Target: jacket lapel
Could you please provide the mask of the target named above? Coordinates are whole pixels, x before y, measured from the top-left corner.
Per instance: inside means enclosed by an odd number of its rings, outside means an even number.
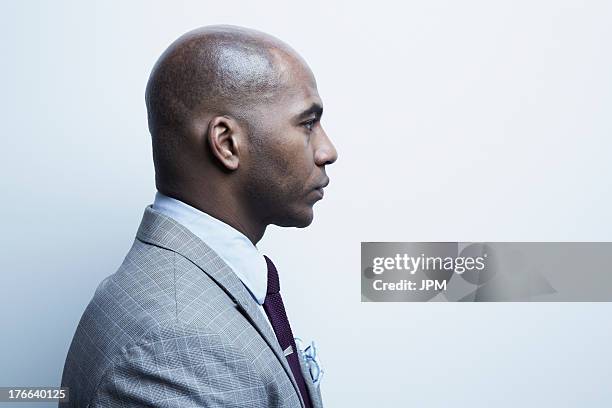
[[[190,260],[212,279],[233,301],[239,310],[264,339],[276,356],[290,379],[303,407],[304,404],[297,385],[287,361],[273,332],[253,299],[238,277],[224,261],[208,246],[200,239],[185,227],[174,220],[154,210],[149,205],[145,210],[140,226],[137,233],[137,238],[141,241],[173,251]]]

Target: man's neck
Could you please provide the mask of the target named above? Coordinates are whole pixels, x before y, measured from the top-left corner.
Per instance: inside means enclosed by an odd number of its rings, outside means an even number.
[[[238,205],[234,199],[225,197],[221,194],[207,193],[200,196],[196,194],[183,194],[179,192],[159,191],[164,195],[181,201],[229,225],[243,234],[255,245],[260,241],[265,232],[267,225],[257,221],[257,217],[251,216]]]

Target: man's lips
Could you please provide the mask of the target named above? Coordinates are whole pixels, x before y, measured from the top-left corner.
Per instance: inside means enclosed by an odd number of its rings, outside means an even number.
[[[328,185],[330,181],[328,177],[327,177],[314,189],[321,190],[322,192],[323,188],[324,188]]]
[[[327,178],[316,187],[312,190],[320,195],[320,199],[322,199],[324,195],[324,190],[323,190],[329,183],[329,178]]]

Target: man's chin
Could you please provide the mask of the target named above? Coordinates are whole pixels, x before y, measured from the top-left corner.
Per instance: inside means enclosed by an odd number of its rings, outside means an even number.
[[[312,207],[310,207],[299,212],[293,213],[281,219],[274,223],[276,225],[282,227],[289,227],[304,228],[309,226],[313,222],[314,215]]]

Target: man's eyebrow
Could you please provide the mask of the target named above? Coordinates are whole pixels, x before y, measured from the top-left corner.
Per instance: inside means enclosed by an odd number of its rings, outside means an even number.
[[[298,114],[297,117],[299,119],[304,119],[309,117],[313,115],[314,114],[317,118],[321,117],[323,112],[323,108],[320,104],[316,103],[313,103],[310,107],[303,111]]]

